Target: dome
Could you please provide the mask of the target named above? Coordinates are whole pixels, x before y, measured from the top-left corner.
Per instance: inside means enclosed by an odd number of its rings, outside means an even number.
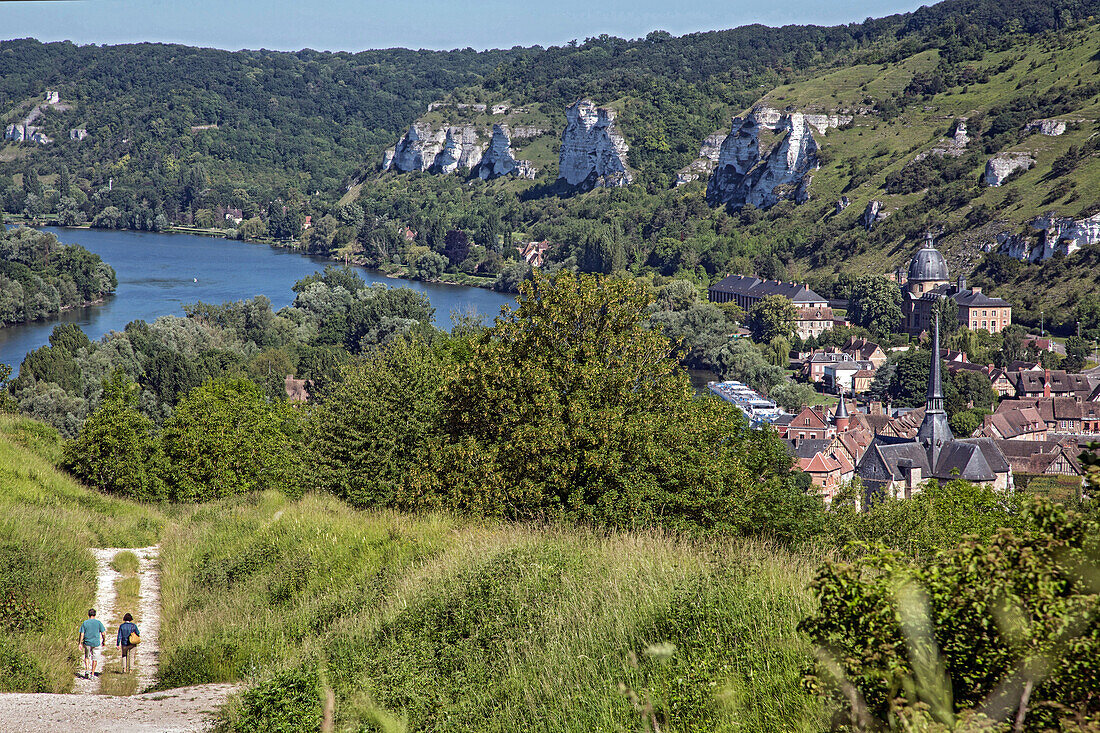
[[[908,269],[908,280],[912,282],[949,281],[948,267],[945,260],[941,254],[933,247],[926,246],[917,252],[912,259]]]

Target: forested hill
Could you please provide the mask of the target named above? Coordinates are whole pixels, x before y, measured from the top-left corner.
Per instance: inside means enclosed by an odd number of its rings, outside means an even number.
[[[5,126],[23,119],[47,88],[57,90],[69,111],[49,110],[36,121],[54,141],[65,141],[71,128],[86,128],[90,134],[80,145],[59,144],[24,152],[45,174],[63,163],[96,184],[112,175],[116,183],[150,189],[141,195],[163,197],[175,195],[189,165],[202,164],[219,193],[243,187],[256,199],[288,187],[334,192],[368,155],[384,146],[434,99],[457,87],[470,84],[505,61],[531,52],[526,50],[477,52],[472,49],[441,52],[388,49],[357,53],[246,51],[233,52],[165,44],[87,46],[22,39],[0,42],[0,121]],[[0,156],[10,174],[14,155]]]
[[[1049,212],[1069,223],[1100,212],[1100,121],[1100,0],[949,0],[917,11],[840,26],[753,26],[674,37],[659,30],[634,41],[604,36],[556,47],[492,51],[230,52],[156,44],[102,47],[20,40],[0,43],[0,125],[16,124],[29,116],[54,143],[15,142],[0,146],[0,201],[7,212],[36,221],[157,230],[172,224],[231,227],[242,238],[296,239],[308,252],[354,258],[357,263],[436,278],[443,271],[498,278],[508,288],[523,274],[507,266],[517,241],[547,241],[546,264],[588,271],[650,273],[707,283],[730,271],[808,278],[824,294],[843,299],[842,273],[884,271],[904,262],[928,229],[935,230],[956,274],[976,273],[985,286],[1010,291],[1020,321],[1037,320],[1041,311],[1100,330],[1100,293],[1095,279],[1081,277],[1072,257],[1030,266],[988,255],[1004,235],[1035,245],[1034,219]],[[784,113],[826,113],[839,122],[817,130],[804,167],[790,174],[779,202],[744,206],[705,196],[708,173],[677,189],[678,173],[698,158],[703,141],[725,139],[733,116],[760,104]],[[473,152],[485,151],[492,122],[526,126],[510,148],[527,166],[527,175],[483,182],[467,168],[448,175],[378,173],[383,154],[413,121],[428,126],[441,146],[444,127],[476,128]],[[582,97],[614,111],[632,185],[616,191],[563,191],[557,183],[565,107]],[[989,187],[980,183],[986,164],[997,155],[1031,165]],[[759,137],[759,171],[787,134],[773,122]],[[1031,124],[1057,116],[1065,134],[1050,137]],[[969,141],[953,145],[961,121]],[[50,89],[60,92],[59,103],[42,103]]]

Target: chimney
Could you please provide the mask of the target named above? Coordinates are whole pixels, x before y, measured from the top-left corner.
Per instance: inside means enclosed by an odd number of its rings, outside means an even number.
[[[979,294],[983,291],[981,287],[975,287],[971,289],[974,294]]]
[[[1044,369],[1044,390],[1043,394],[1044,398],[1050,398],[1051,394],[1050,369]]]

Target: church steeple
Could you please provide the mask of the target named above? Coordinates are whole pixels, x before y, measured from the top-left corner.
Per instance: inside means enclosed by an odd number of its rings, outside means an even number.
[[[954,438],[944,411],[939,348],[939,320],[937,311],[935,321],[926,403],[926,413],[917,434],[917,438],[927,452],[931,469],[936,470],[941,449]]]
[[[935,315],[932,355],[926,401],[926,413],[943,412],[943,395],[941,379],[939,324],[939,311]]]

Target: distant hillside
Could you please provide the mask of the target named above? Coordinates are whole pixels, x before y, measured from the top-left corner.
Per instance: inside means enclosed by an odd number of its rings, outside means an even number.
[[[0,43],[0,123],[19,126],[37,106],[35,126],[54,143],[14,142],[0,147],[0,201],[8,212],[34,219],[122,228],[161,229],[175,223],[228,227],[250,238],[298,239],[312,254],[340,253],[366,265],[409,269],[445,269],[494,277],[503,270],[517,240],[546,240],[546,262],[588,270],[650,272],[708,282],[730,270],[807,277],[829,295],[844,297],[836,274],[885,270],[903,263],[928,229],[936,233],[957,275],[973,273],[986,287],[1010,287],[1019,317],[1032,321],[1040,309],[1069,311],[1098,288],[1090,278],[1076,278],[1051,290],[1036,266],[982,262],[992,249],[1049,256],[1065,232],[1086,229],[1100,238],[1100,224],[1075,224],[1097,212],[1098,0],[995,2],[991,0],[949,0],[917,11],[841,26],[746,27],[674,37],[659,30],[635,41],[602,36],[566,46],[502,51],[229,52],[156,44],[100,47],[21,40]],[[566,142],[574,160],[611,158],[612,172],[559,169],[567,106],[583,98],[604,109]],[[405,168],[452,175],[379,173],[386,148],[398,148],[411,123],[414,160],[424,139],[435,164]],[[742,147],[721,152],[733,118],[761,106]],[[722,155],[730,176],[704,199],[711,169]],[[995,187],[978,183],[994,157]],[[482,182],[486,169],[513,171],[502,179]],[[41,104],[47,89],[60,92],[60,104]],[[593,187],[628,184],[619,191],[579,193]],[[808,123],[798,113],[826,115]],[[491,165],[473,167],[488,151]],[[1023,160],[1030,169],[1007,176]],[[317,226],[302,234],[306,215]],[[1100,329],[1100,314],[1084,325]]]

